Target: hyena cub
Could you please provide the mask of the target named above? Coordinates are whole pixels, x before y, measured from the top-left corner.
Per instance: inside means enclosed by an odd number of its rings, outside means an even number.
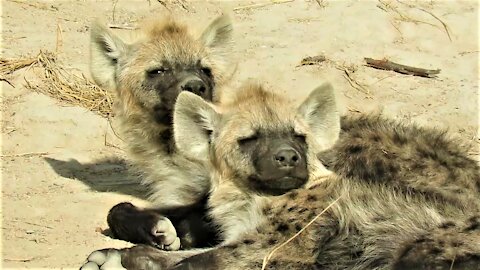
[[[92,76],[99,85],[114,90],[118,95],[115,113],[121,122],[121,134],[127,145],[129,158],[141,175],[143,183],[149,186],[150,191],[149,198],[154,207],[163,206],[162,213],[171,213],[171,221],[152,210],[144,211],[127,202],[115,206],[109,213],[108,222],[113,233],[118,238],[136,243],[144,243],[169,249],[178,249],[179,243],[172,221],[179,230],[179,236],[184,236],[192,229],[201,229],[203,223],[202,216],[196,213],[198,209],[203,207],[202,201],[209,188],[208,172],[202,164],[179,153],[175,149],[172,134],[172,115],[175,102],[179,93],[183,91],[191,92],[208,101],[218,98],[219,93],[214,91],[226,83],[233,72],[231,60],[231,45],[232,25],[228,16],[224,15],[214,20],[200,35],[196,35],[187,27],[171,19],[155,21],[145,26],[141,35],[135,43],[127,44],[99,23],[93,24],[91,32],[91,66]],[[197,240],[186,237],[184,245],[198,245]]]
[[[472,189],[456,195],[454,199],[441,196],[442,185],[416,191],[413,178],[409,187],[398,188],[399,184],[388,181],[374,181],[340,176],[326,169],[315,154],[332,147],[339,137],[340,125],[332,87],[327,84],[318,88],[297,108],[290,102],[255,85],[251,85],[239,90],[233,103],[216,107],[189,93],[181,93],[175,106],[174,123],[174,137],[179,150],[192,159],[204,160],[209,163],[212,183],[208,203],[208,214],[221,232],[223,242],[213,249],[167,252],[145,246],[119,250],[112,249],[97,251],[91,254],[84,269],[119,267],[134,269],[260,269],[264,263],[265,269],[480,269],[480,195],[477,178],[451,178],[447,188],[459,190],[467,183]],[[418,182],[427,185],[428,175],[417,175]],[[275,247],[279,247],[270,259],[263,261]]]

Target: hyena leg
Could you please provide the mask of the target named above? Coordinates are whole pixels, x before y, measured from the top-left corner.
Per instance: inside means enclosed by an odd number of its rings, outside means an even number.
[[[462,223],[446,222],[425,235],[420,236],[416,239],[405,244],[393,266],[393,269],[464,269],[480,270],[480,216],[475,216]]]
[[[107,219],[110,228],[113,234],[116,238],[138,244],[144,244],[167,250],[178,250],[180,246],[184,249],[213,246],[218,243],[214,227],[206,217],[206,210],[202,202],[197,205],[169,208],[141,209],[129,203],[120,203],[112,208],[109,213]]]
[[[176,264],[186,258],[208,251],[208,249],[200,249],[185,251],[164,251],[145,245],[140,245],[129,248],[121,249],[104,249],[95,251],[90,254],[85,264],[79,270],[96,270],[100,269],[105,270],[119,270],[123,269],[132,270],[162,270],[169,269]]]

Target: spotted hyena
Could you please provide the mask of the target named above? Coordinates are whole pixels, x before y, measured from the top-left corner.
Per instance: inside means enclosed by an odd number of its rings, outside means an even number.
[[[239,90],[232,103],[216,106],[191,93],[180,93],[174,115],[174,136],[178,149],[186,156],[209,164],[211,188],[208,200],[208,214],[220,232],[222,243],[213,248],[168,252],[145,246],[119,250],[111,249],[96,251],[90,255],[84,269],[119,267],[130,269],[262,269],[262,265],[267,269],[480,269],[480,197],[478,167],[459,151],[460,147],[438,132],[381,121],[385,126],[375,128],[386,133],[371,133],[370,125],[375,126],[378,119],[368,117],[349,122],[344,120],[343,133],[355,125],[359,133],[352,133],[339,139],[341,127],[332,86],[325,84],[313,91],[298,108],[291,102],[256,85],[248,85]],[[374,140],[391,146],[389,156],[379,156],[369,160],[376,148],[364,140]],[[400,171],[411,176],[395,182],[395,175]],[[405,158],[402,152],[422,154],[411,160]],[[411,134],[423,134],[431,140],[425,141],[420,137],[410,137]],[[370,174],[358,178],[359,171]],[[412,169],[411,175],[406,173],[404,167]],[[328,161],[327,167],[321,162],[322,158]],[[327,168],[337,168],[338,174]],[[342,159],[346,164],[339,170]],[[387,136],[396,133],[398,138]],[[389,128],[397,128],[390,134]]]
[[[100,23],[93,24],[91,32],[91,68],[92,76],[99,85],[116,91],[118,97],[114,112],[121,123],[121,133],[128,149],[128,156],[141,176],[144,184],[148,186],[150,191],[149,198],[154,208],[162,206],[162,213],[169,214],[169,219],[155,211],[142,211],[129,203],[123,203],[116,206],[109,213],[108,222],[112,231],[116,237],[136,243],[143,243],[168,249],[178,249],[180,243],[173,225],[177,226],[179,236],[185,240],[184,245],[201,245],[202,239],[194,239],[190,237],[191,231],[200,230],[204,222],[202,216],[195,213],[203,211],[205,195],[209,188],[208,172],[202,163],[186,157],[175,149],[172,134],[172,116],[174,104],[179,93],[183,91],[190,92],[206,100],[210,101],[218,99],[220,94],[217,90],[228,82],[232,73],[232,23],[227,15],[222,15],[214,20],[203,32],[197,35],[188,27],[170,18],[150,22],[145,25],[136,42],[127,44]],[[207,228],[202,230],[201,237],[209,237]]]

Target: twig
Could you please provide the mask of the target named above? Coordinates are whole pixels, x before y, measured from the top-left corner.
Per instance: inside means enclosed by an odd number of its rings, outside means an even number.
[[[479,50],[474,50],[476,51],[468,51],[460,52],[459,55],[463,56],[467,54],[476,53],[480,52]]]
[[[5,261],[22,262],[28,262],[33,260],[39,257],[31,257],[29,258],[23,258],[25,259],[17,258],[4,258]]]
[[[4,78],[0,78],[0,81],[4,81],[14,88],[16,87],[8,80]]]
[[[36,226],[41,227],[47,228],[50,229],[54,229],[53,227],[46,225],[39,224],[27,221],[17,220],[12,220],[10,221],[23,223]]]
[[[252,5],[248,5],[234,8],[233,11],[243,10],[246,9],[251,9],[263,7],[270,5],[285,3],[289,2],[293,2],[293,0],[271,0],[270,2],[253,4]]]
[[[34,156],[42,156],[52,154],[48,152],[32,152],[30,153],[13,154],[5,155],[0,155],[0,157],[17,157]]]
[[[115,24],[108,24],[108,27],[112,29],[120,29],[131,30],[135,30],[139,28],[136,26],[123,25]]]
[[[325,8],[326,6],[324,2],[324,0],[316,0],[317,4],[322,8]]]
[[[313,56],[305,57],[305,58],[301,60],[301,63],[296,67],[307,65],[314,65],[319,64],[326,61],[327,60],[325,56],[323,55],[319,55],[317,56]]]
[[[377,60],[370,58],[364,58],[368,66],[379,69],[386,70],[392,70],[399,73],[404,74],[432,78],[436,77],[436,75],[440,73],[441,69],[431,70],[426,69],[413,67],[400,64],[390,61],[386,59],[381,60]]]
[[[116,6],[118,2],[118,0],[113,0],[112,16],[112,22],[115,22],[115,16]]]
[[[341,194],[337,199],[330,204],[321,212],[313,218],[310,222],[294,235],[284,242],[275,248],[266,256],[264,258],[261,270],[265,270],[267,266],[268,262],[276,251],[288,244],[290,242],[297,237],[311,225],[322,215],[330,208],[336,203],[339,201],[342,196]]]
[[[47,4],[41,3],[32,3],[29,1],[11,0],[7,0],[7,1],[16,3],[21,4],[27,5],[28,6],[45,10],[58,11],[58,9],[54,7],[50,6],[50,8]]]
[[[431,12],[426,10],[422,8],[418,8],[417,6],[417,10],[418,9],[429,14],[437,20],[442,24],[447,34],[450,41],[452,41],[452,40],[449,29],[447,28],[449,28],[446,23],[441,20],[441,19]]]
[[[350,72],[349,72],[347,68],[343,67],[339,68],[340,67],[336,67],[344,71],[345,74],[343,75],[347,80],[352,87],[369,96],[370,98],[371,96],[371,95],[370,91],[353,79]]]
[[[60,51],[63,44],[63,33],[60,22],[57,22],[56,41],[56,46],[55,53],[58,54],[59,54]]]

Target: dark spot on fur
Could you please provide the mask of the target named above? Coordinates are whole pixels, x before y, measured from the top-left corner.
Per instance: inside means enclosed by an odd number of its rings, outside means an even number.
[[[455,226],[455,223],[451,221],[448,221],[443,223],[438,227],[442,229],[447,229],[452,227]]]
[[[381,138],[377,134],[373,134],[371,137],[371,140],[375,142],[379,142]]]
[[[308,194],[306,200],[309,202],[316,201],[317,199],[318,198],[314,195],[310,194]]]
[[[480,228],[480,223],[477,221],[473,221],[463,230],[466,232],[470,232],[475,230],[479,230]]]
[[[418,244],[426,242],[426,238],[418,238],[413,242],[417,244]]]
[[[398,131],[395,131],[393,138],[393,142],[396,144],[401,146],[407,143],[407,140],[405,136],[401,135],[400,135]]]
[[[290,199],[295,199],[297,197],[298,193],[297,191],[293,191],[289,193],[288,196]]]
[[[357,154],[363,151],[363,146],[359,145],[355,145],[348,147],[347,151],[351,154]]]
[[[305,208],[300,208],[298,211],[299,215],[300,214],[304,212],[308,210]]]
[[[297,209],[297,206],[292,206],[288,208],[287,211],[289,212],[293,211]]]
[[[277,226],[276,230],[279,232],[284,232],[288,230],[289,230],[289,228],[288,224],[282,223],[281,223]]]
[[[244,242],[243,243],[247,245],[251,245],[251,244],[255,243],[255,241],[251,239],[246,239],[242,241]]]
[[[296,231],[300,231],[302,228],[303,227],[298,224],[295,224],[295,229]]]
[[[279,241],[275,240],[277,239],[271,238],[269,239],[268,240],[268,245],[274,245]]]
[[[383,178],[385,176],[386,172],[383,161],[377,160],[374,164],[376,175],[376,177],[381,178]]]

